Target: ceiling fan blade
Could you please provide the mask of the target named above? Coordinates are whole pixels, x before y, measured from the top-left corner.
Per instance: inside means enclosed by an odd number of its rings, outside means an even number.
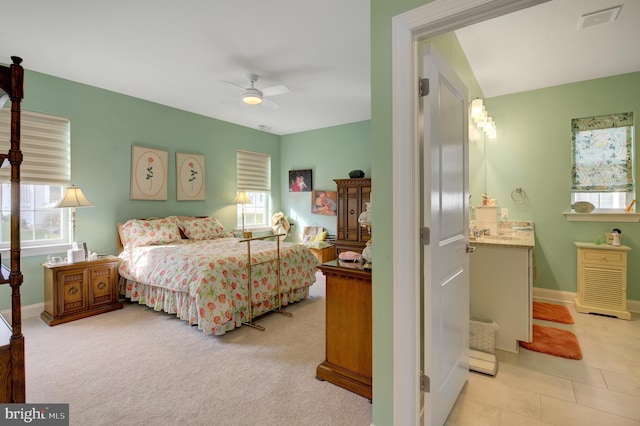
[[[244,91],[245,89],[246,91],[246,87],[244,87],[230,81],[223,80],[222,82],[231,85],[240,89]]]
[[[279,108],[279,105],[272,101],[268,99],[263,97],[263,100],[260,106],[267,109],[274,110]]]
[[[279,86],[274,86],[266,88],[262,90],[264,96],[273,96],[287,93],[290,91],[289,90],[286,86],[282,85],[277,85]]]
[[[234,97],[226,99],[220,102],[223,104],[237,104],[242,103],[242,96],[236,96],[238,97]]]

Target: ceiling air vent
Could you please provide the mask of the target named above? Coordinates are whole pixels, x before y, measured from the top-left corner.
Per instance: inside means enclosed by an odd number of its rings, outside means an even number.
[[[613,22],[618,16],[622,7],[622,5],[600,11],[582,15],[580,19],[578,28],[583,29]]]

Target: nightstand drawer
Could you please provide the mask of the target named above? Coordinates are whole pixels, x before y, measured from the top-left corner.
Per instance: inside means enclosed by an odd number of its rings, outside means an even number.
[[[87,309],[88,302],[86,284],[86,270],[82,269],[77,270],[61,271],[56,274],[59,285],[58,313],[62,316],[79,311],[83,311]]]
[[[90,277],[91,301],[93,306],[117,302],[116,295],[117,278],[116,277],[117,272],[114,265],[108,265],[103,267],[89,268]]]
[[[582,260],[590,264],[598,264],[614,266],[626,266],[626,252],[603,250],[582,250]]]

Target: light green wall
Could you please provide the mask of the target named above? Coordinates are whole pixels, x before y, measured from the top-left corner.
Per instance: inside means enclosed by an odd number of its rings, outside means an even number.
[[[392,72],[391,25],[393,16],[415,8],[428,2],[420,0],[370,0],[371,22],[371,146],[371,161],[372,172],[375,176],[375,200],[392,200]],[[376,426],[393,426],[393,291],[392,226],[393,220],[392,203],[376,202],[373,224],[377,241],[384,241],[388,244],[376,244],[376,266],[373,272],[372,298],[373,322],[373,422]]]
[[[508,207],[510,219],[535,221],[536,237],[535,260],[537,271],[534,286],[542,288],[576,292],[576,249],[573,241],[593,241],[597,235],[604,241],[604,233],[615,228],[621,229],[623,243],[631,247],[628,265],[628,299],[640,300],[640,264],[633,261],[640,249],[640,223],[594,222],[568,222],[562,213],[570,210],[571,119],[575,118],[624,112],[634,112],[636,129],[640,121],[640,72],[485,99],[485,105],[497,123],[498,135],[496,140],[486,140],[486,188],[480,178],[471,184],[472,200],[479,202],[481,193],[486,191],[490,196],[497,199],[500,207]],[[515,203],[510,194],[517,187],[523,187],[528,197],[525,203]],[[635,179],[638,183],[640,164],[635,156]]]
[[[134,217],[164,216],[172,214],[189,215],[215,215],[220,217],[223,224],[230,229],[235,228],[236,149],[241,148],[271,154],[272,169],[280,170],[280,136],[267,133],[167,107],[127,96],[30,71],[25,59],[25,98],[22,104],[22,109],[54,114],[67,117],[71,120],[71,183],[80,187],[96,207],[77,209],[77,241],[87,241],[89,249],[97,252],[116,253],[116,223]],[[131,148],[133,144],[169,150],[168,201],[133,201],[129,199]],[[175,151],[205,154],[206,165],[206,201],[176,201],[175,168]],[[22,257],[24,283],[21,289],[23,306],[43,302],[43,272],[40,263],[46,260],[45,256]],[[272,180],[272,195],[275,208],[279,210],[281,198],[279,173],[274,173]],[[0,310],[9,307],[9,286],[1,286]]]
[[[336,191],[336,185],[333,179],[342,178],[349,178],[348,173],[355,169],[364,171],[367,177],[371,177],[370,142],[370,120],[360,122],[282,136],[281,143],[282,154],[280,175],[283,213],[295,223],[294,234],[294,241],[301,241],[302,232],[305,226],[321,226],[329,230],[332,235],[336,233],[337,220],[335,216],[320,215],[311,213],[311,192],[288,192],[288,170],[312,169],[313,189],[318,190]]]

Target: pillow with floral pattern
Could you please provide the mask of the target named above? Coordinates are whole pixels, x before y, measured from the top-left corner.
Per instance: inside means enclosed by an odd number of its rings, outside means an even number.
[[[120,230],[122,243],[125,249],[129,249],[134,247],[150,245],[167,244],[180,240],[180,233],[176,221],[169,218],[163,218],[159,219],[132,219],[124,223]]]
[[[208,240],[233,236],[232,233],[226,231],[219,219],[215,217],[205,217],[203,218],[195,218],[180,220],[179,227],[189,240]]]

